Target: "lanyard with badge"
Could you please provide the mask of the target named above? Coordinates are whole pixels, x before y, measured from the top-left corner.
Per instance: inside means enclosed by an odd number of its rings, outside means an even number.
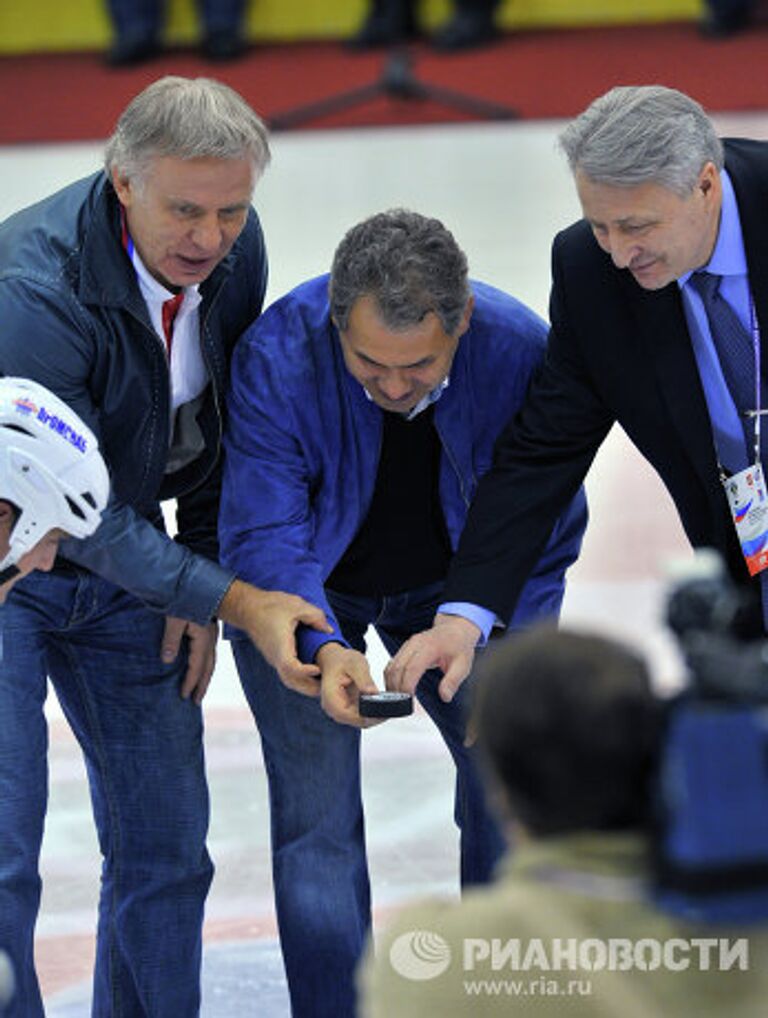
[[[753,419],[755,424],[754,464],[729,476],[720,464],[720,477],[723,484],[738,538],[750,575],[755,575],[768,567],[768,499],[761,460],[760,436],[762,415],[768,411],[761,408],[761,362],[760,337],[753,300],[750,295],[750,327],[755,361],[755,410],[747,411],[747,416]]]

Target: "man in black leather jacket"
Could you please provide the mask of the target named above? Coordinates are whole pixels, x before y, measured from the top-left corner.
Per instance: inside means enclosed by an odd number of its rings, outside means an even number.
[[[64,540],[53,571],[20,579],[0,612],[0,948],[10,954],[18,986],[10,1014],[32,1018],[44,1013],[33,963],[33,931],[41,893],[37,865],[46,801],[46,733],[43,708],[48,674],[85,756],[103,863],[93,1009],[94,1015],[194,1016],[198,1011],[203,904],[214,871],[205,846],[208,812],[199,705],[213,671],[218,616],[244,629],[277,665],[285,682],[313,687],[315,669],[296,660],[292,633],[299,621],[322,627],[323,614],[298,598],[256,590],[216,564],[222,403],[232,345],[262,308],[267,268],[261,228],[251,204],[253,189],[269,158],[266,129],[251,108],[232,89],[208,79],[161,78],[127,106],[107,147],[106,169],[18,213],[0,227],[0,373],[35,378],[64,399],[94,431],[111,472],[112,498],[93,537]],[[165,535],[159,502],[177,499],[177,538]]]

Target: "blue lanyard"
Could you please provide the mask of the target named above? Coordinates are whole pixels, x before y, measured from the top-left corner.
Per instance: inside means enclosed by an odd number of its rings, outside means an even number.
[[[752,343],[755,374],[755,409],[744,412],[743,416],[755,419],[754,464],[761,464],[761,418],[768,410],[763,410],[761,406],[761,351],[760,334],[753,297],[750,291],[749,296],[750,326],[750,334]],[[723,456],[722,443],[718,441],[718,430],[713,421],[713,433],[718,469],[721,481],[726,481],[729,475],[723,466],[723,461],[728,460],[728,456]]]
[[[753,348],[755,371],[755,410],[746,411],[746,416],[755,418],[755,438],[754,451],[756,464],[760,463],[761,459],[760,435],[761,429],[761,418],[764,412],[761,407],[761,350],[760,335],[753,298],[750,291],[749,297],[750,305],[750,330]]]

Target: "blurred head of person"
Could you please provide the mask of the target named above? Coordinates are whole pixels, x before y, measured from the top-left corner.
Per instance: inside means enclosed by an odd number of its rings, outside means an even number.
[[[661,703],[653,692],[647,666],[637,654],[611,639],[544,626],[523,633],[492,647],[478,666],[475,720],[479,745],[496,785],[495,790],[507,815],[534,838],[588,831],[613,831],[643,829],[649,821],[651,804],[650,792],[661,731]]]

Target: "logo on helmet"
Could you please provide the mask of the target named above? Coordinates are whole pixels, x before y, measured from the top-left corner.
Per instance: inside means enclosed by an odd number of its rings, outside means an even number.
[[[55,414],[48,413],[42,406],[37,413],[37,419],[48,426],[81,452],[84,453],[87,451],[87,443],[85,437],[76,432],[70,425]]]
[[[38,410],[37,405],[29,398],[24,397],[13,400],[13,403],[17,410],[23,416],[27,417],[33,414],[37,416]]]
[[[13,404],[16,410],[22,417],[27,418],[35,417],[40,423],[47,426],[84,455],[87,451],[87,439],[64,420],[56,414],[48,412],[43,406],[39,407],[34,401],[27,397],[20,397],[13,400]]]

